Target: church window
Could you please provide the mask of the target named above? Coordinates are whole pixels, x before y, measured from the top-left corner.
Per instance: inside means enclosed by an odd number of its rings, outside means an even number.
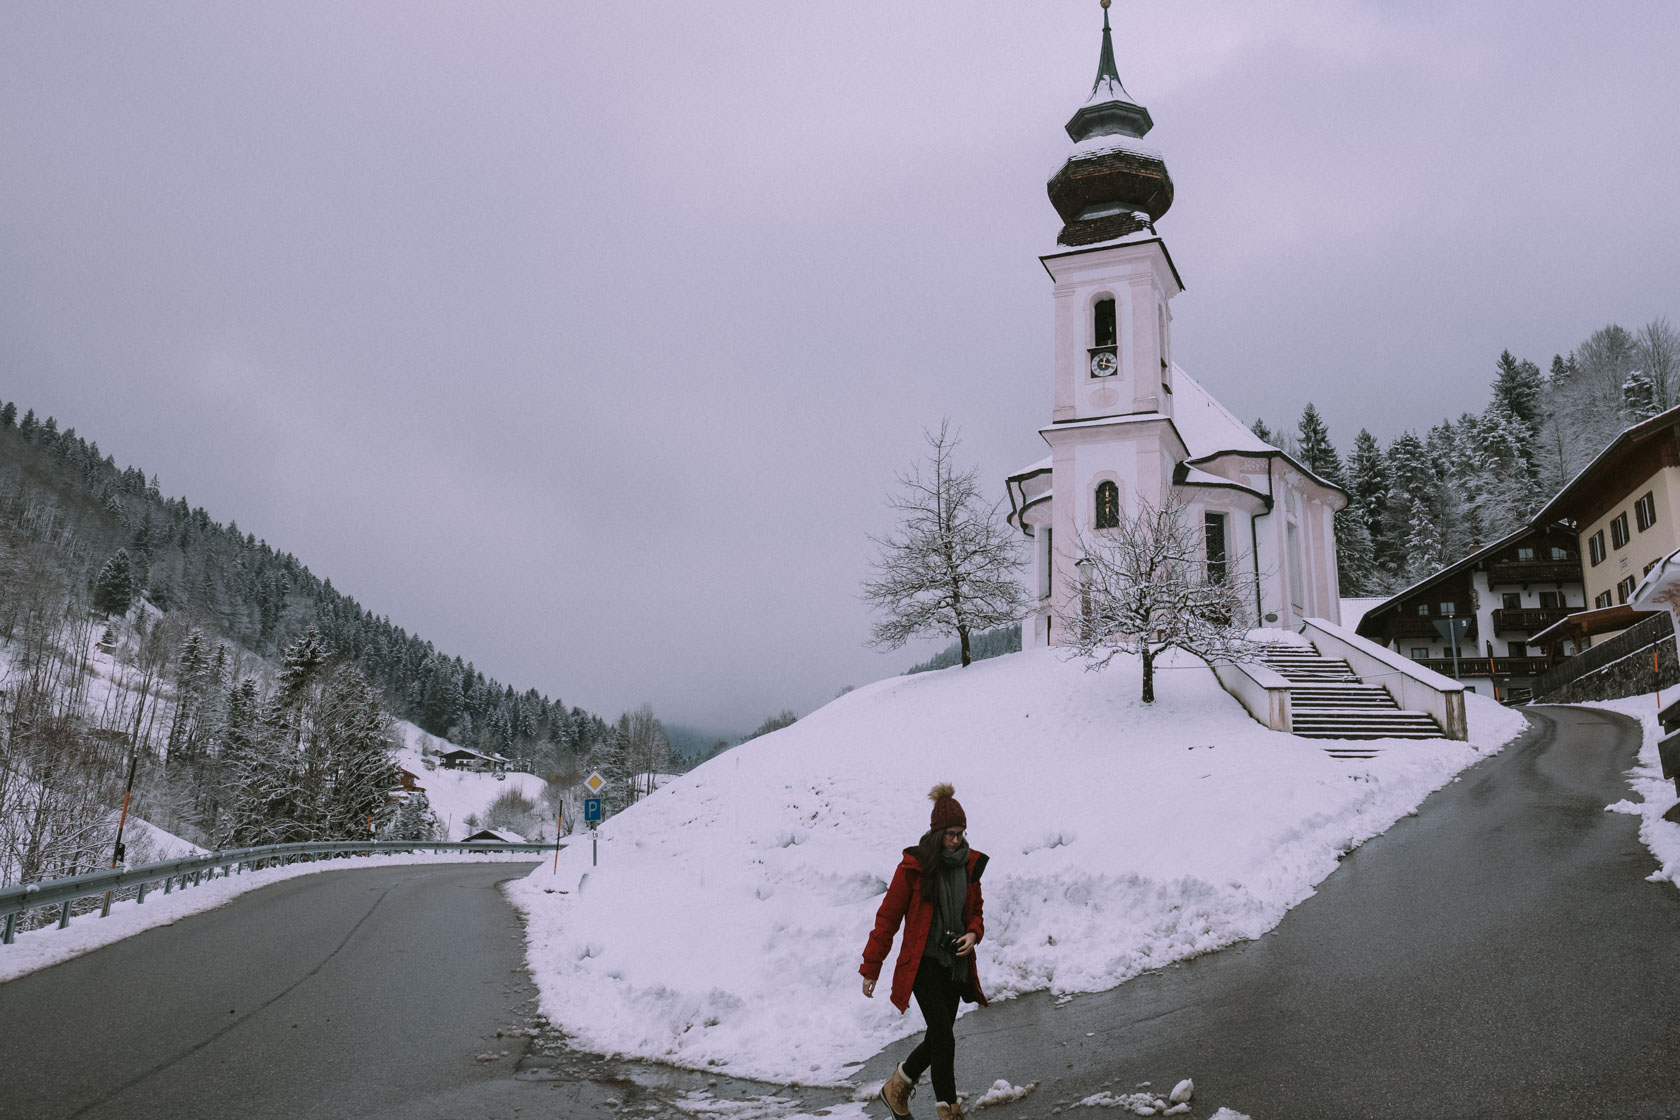
[[[1094,347],[1112,347],[1117,345],[1117,330],[1115,301],[1112,297],[1096,301],[1094,312]]]
[[[1096,490],[1095,527],[1099,529],[1119,527],[1119,494],[1117,484],[1112,481],[1106,480],[1098,484]]]
[[[1208,582],[1216,584],[1224,582],[1227,576],[1228,568],[1226,537],[1226,516],[1222,513],[1206,513],[1204,528]]]

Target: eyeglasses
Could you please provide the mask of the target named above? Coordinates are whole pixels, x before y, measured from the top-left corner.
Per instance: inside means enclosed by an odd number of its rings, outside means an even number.
[[[966,829],[946,829],[945,833],[946,839],[962,840],[966,838]]]

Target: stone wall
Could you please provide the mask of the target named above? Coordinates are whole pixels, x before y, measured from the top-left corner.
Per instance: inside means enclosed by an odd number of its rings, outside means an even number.
[[[1572,703],[1584,701],[1613,699],[1655,691],[1659,688],[1666,691],[1680,684],[1680,653],[1677,649],[1675,637],[1671,634],[1659,641],[1655,647],[1660,668],[1660,679],[1653,673],[1652,646],[1646,646],[1572,680],[1532,702],[1538,703]]]

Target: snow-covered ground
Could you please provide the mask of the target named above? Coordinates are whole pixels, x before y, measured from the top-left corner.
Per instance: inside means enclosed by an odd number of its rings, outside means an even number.
[[[585,1047],[779,1082],[840,1084],[860,1061],[921,1029],[919,1014],[901,1016],[885,998],[860,995],[860,952],[900,852],[927,828],[930,786],[949,780],[968,813],[971,844],[993,857],[985,881],[987,935],[979,950],[982,985],[993,1000],[1036,990],[1069,993],[1103,990],[1147,970],[1262,934],[1312,891],[1345,853],[1415,810],[1425,796],[1526,728],[1524,717],[1473,694],[1467,696],[1472,742],[1390,741],[1373,761],[1334,760],[1318,742],[1264,730],[1194,659],[1172,659],[1157,673],[1157,704],[1142,706],[1135,660],[1092,674],[1060,651],[1036,650],[860,687],[787,728],[742,745],[680,778],[601,827],[599,866],[591,866],[591,845],[579,842],[507,890],[528,916],[528,954],[546,1015]]]
[[[469,815],[481,821],[496,798],[510,790],[517,790],[540,809],[545,783],[538,775],[522,772],[508,772],[499,780],[495,774],[443,769],[427,770],[422,761],[423,748],[429,744],[435,752],[445,752],[456,749],[456,744],[428,734],[414,724],[398,720],[395,725],[403,743],[396,753],[398,764],[415,774],[438,821],[446,826],[448,840],[460,840],[476,830],[465,823]],[[529,839],[553,839],[553,822],[549,822],[547,832]]]
[[[1625,799],[1606,807],[1610,811],[1626,813],[1640,817],[1640,839],[1652,853],[1660,866],[1646,878],[1653,882],[1669,881],[1680,887],[1680,825],[1663,819],[1663,815],[1680,802],[1673,781],[1662,777],[1657,746],[1663,736],[1658,719],[1658,694],[1649,693],[1632,697],[1583,705],[1617,712],[1638,719],[1643,729],[1642,745],[1635,766],[1628,771],[1628,783],[1638,800]],[[1677,694],[1671,689],[1668,698],[1671,702]]]

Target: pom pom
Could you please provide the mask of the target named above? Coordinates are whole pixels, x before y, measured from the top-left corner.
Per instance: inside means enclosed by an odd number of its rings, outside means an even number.
[[[941,783],[934,786],[928,795],[929,799],[936,802],[944,798],[949,798],[954,796],[954,789],[952,785],[948,783]]]

